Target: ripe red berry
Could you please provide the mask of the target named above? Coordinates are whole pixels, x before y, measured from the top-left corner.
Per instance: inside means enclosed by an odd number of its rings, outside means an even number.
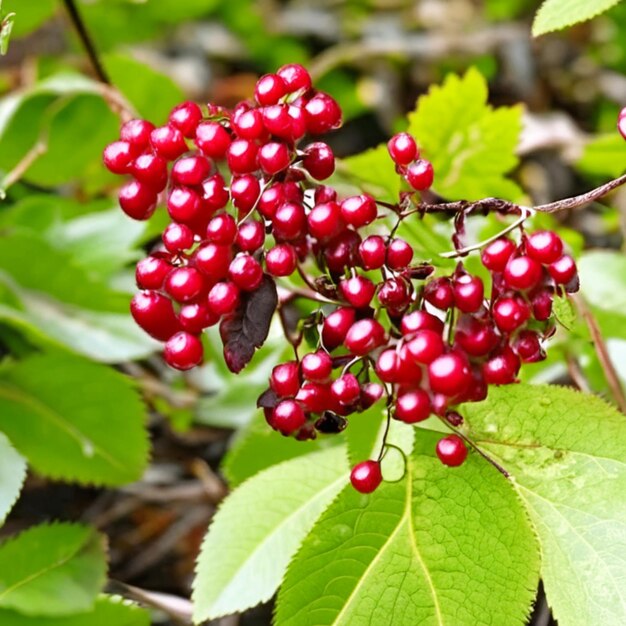
[[[493,318],[498,328],[505,333],[511,333],[519,328],[527,321],[530,316],[530,310],[525,301],[520,298],[508,297],[501,297],[494,303],[492,312]]]
[[[201,273],[196,269],[192,267],[179,267],[173,269],[166,278],[164,283],[164,287],[168,294],[177,302],[187,302],[196,298],[205,290],[205,282]]]
[[[219,282],[210,289],[208,296],[208,303],[211,310],[218,315],[226,315],[231,313],[236,309],[240,302],[239,293],[239,289],[231,282]]]
[[[202,112],[199,106],[195,102],[186,101],[176,106],[171,112],[168,119],[170,124],[178,129],[186,138],[194,138],[198,125],[202,119]]]
[[[368,307],[374,295],[376,288],[372,281],[365,277],[357,275],[349,279],[342,279],[339,283],[339,291],[342,297],[352,306],[358,309]]]
[[[532,296],[531,302],[533,317],[539,321],[545,321],[550,318],[552,311],[552,307],[553,293],[548,289],[542,289]]]
[[[258,167],[257,159],[258,153],[258,148],[257,144],[249,140],[241,139],[237,139],[231,143],[228,148],[226,157],[229,169],[235,174],[243,174],[255,171]]]
[[[268,133],[267,132],[263,123],[263,117],[260,109],[251,109],[233,117],[232,122],[232,128],[240,139],[258,140]]]
[[[413,249],[404,239],[398,238],[394,238],[389,243],[387,248],[386,261],[389,268],[395,270],[400,270],[406,268],[411,262],[414,254]]]
[[[379,355],[376,362],[376,373],[382,382],[395,383],[399,381],[399,356],[395,348],[393,348],[382,351]]]
[[[310,134],[322,134],[339,127],[341,124],[341,109],[335,100],[327,94],[319,92],[304,105],[306,126]]]
[[[358,248],[361,242],[360,236],[354,231],[350,230],[346,230],[324,248],[323,252],[327,267],[331,273],[340,274],[347,268],[351,268],[357,265],[359,260]]]
[[[166,276],[168,275],[172,268],[171,264],[162,256],[149,256],[137,262],[135,275],[137,286],[141,289],[158,290],[162,288]]]
[[[485,247],[481,254],[481,260],[484,266],[489,270],[493,272],[503,272],[510,258],[515,251],[517,245],[511,240],[503,237],[494,241]]]
[[[421,364],[429,364],[442,354],[444,350],[444,343],[441,334],[432,330],[423,329],[416,332],[413,338],[406,345],[407,352],[414,361]]]
[[[487,384],[500,385],[510,384],[514,381],[520,367],[520,359],[508,346],[490,358],[483,366],[483,374]]]
[[[290,114],[290,107],[285,104],[274,104],[276,105],[267,106],[262,110],[263,122],[266,129],[273,135],[282,139],[289,140],[293,140],[293,128],[294,120]]]
[[[504,271],[504,279],[507,285],[512,289],[525,290],[531,289],[539,283],[543,274],[541,264],[526,255],[513,257],[508,261]]]
[[[428,393],[422,389],[415,389],[402,392],[398,394],[395,405],[394,418],[409,424],[420,422],[428,418],[431,412],[431,405]]]
[[[490,352],[495,346],[497,341],[497,336],[493,327],[490,323],[484,323],[469,315],[463,315],[458,319],[454,337],[455,344],[471,356],[478,357],[484,356]]]
[[[526,240],[526,252],[529,257],[542,264],[549,264],[554,262],[562,255],[563,247],[562,241],[558,235],[551,231],[543,230],[532,233]]]
[[[371,235],[364,239],[359,246],[359,253],[364,269],[369,270],[379,269],[384,265],[386,258],[386,248],[384,240],[381,236],[375,235]]]
[[[135,155],[135,151],[131,145],[125,141],[117,141],[108,145],[105,149],[103,155],[103,161],[108,170],[116,174],[124,174],[129,173]]]
[[[367,383],[361,386],[361,395],[360,402],[362,410],[365,411],[381,399],[384,393],[384,388],[379,383]]]
[[[237,287],[243,291],[252,291],[257,290],[263,280],[263,271],[259,262],[247,253],[241,253],[234,258],[229,267],[229,278]]]
[[[414,138],[410,134],[402,132],[395,135],[388,141],[387,145],[388,151],[393,161],[398,165],[407,165],[419,157],[419,153],[418,148]]]
[[[443,311],[447,310],[455,304],[454,291],[450,279],[447,277],[438,277],[428,282],[424,288],[423,295],[425,300],[437,308]]]
[[[253,174],[245,174],[233,178],[230,189],[233,205],[243,213],[247,213],[251,211],[259,198],[261,189],[259,181]]]
[[[375,491],[382,482],[382,476],[380,462],[370,460],[362,462],[354,466],[351,472],[350,478],[352,486],[359,492],[365,494],[369,494]]]
[[[316,413],[320,413],[332,407],[333,401],[330,395],[330,389],[328,385],[312,382],[305,382],[298,391],[295,398],[303,407],[307,412]]]
[[[170,191],[167,200],[167,209],[170,216],[175,222],[187,223],[191,222],[198,217],[202,208],[202,203],[200,197],[196,191],[189,187],[176,187]]]
[[[261,222],[254,220],[248,220],[239,226],[239,227],[236,237],[236,245],[243,251],[254,252],[262,247],[265,239],[265,232],[263,224]]]
[[[200,123],[196,129],[195,138],[195,145],[207,156],[214,159],[220,160],[224,158],[231,143],[231,139],[227,130],[217,122],[207,121]]]
[[[324,351],[317,351],[317,352],[306,354],[301,361],[301,368],[302,374],[306,380],[314,382],[324,382],[328,380],[332,372],[332,358]]]
[[[331,241],[346,228],[339,205],[335,202],[330,202],[318,204],[311,210],[307,217],[307,223],[309,234],[322,242]]]
[[[441,462],[445,465],[452,467],[460,466],[466,459],[468,451],[462,439],[457,435],[450,435],[439,440],[436,447],[436,453]]]
[[[257,81],[254,95],[257,102],[263,106],[276,104],[282,97],[288,93],[288,89],[283,79],[278,74],[266,74]]]
[[[208,277],[210,282],[216,282],[226,277],[232,257],[232,252],[230,246],[222,246],[212,243],[204,243],[193,253],[193,263],[200,271]]]
[[[219,317],[204,303],[193,303],[183,305],[179,312],[178,318],[183,329],[188,332],[194,334],[200,334],[206,328],[215,324],[219,321]]]
[[[235,220],[231,215],[225,213],[216,216],[209,221],[206,232],[207,239],[212,242],[219,245],[231,245],[234,241],[237,234],[237,226]]]
[[[340,307],[326,317],[322,326],[322,338],[323,344],[328,350],[332,350],[343,343],[349,330],[355,322],[355,309],[347,307]]]
[[[201,184],[205,178],[209,176],[212,166],[211,162],[208,158],[201,155],[194,155],[180,158],[173,164],[171,175],[172,181],[179,184],[192,186]]]
[[[173,308],[171,300],[165,296],[155,291],[141,291],[134,296],[131,302],[130,308],[132,316],[136,323],[148,334],[158,340],[165,341],[180,330],[180,325]]]
[[[410,164],[407,168],[406,177],[407,181],[412,188],[418,191],[425,191],[431,187],[434,179],[434,172],[432,164],[428,160],[420,159]]]
[[[270,388],[280,397],[295,397],[300,388],[300,381],[298,369],[298,365],[296,361],[290,361],[276,365],[273,369],[270,378]]]
[[[360,397],[360,385],[357,378],[352,373],[345,373],[334,381],[331,385],[330,390],[331,396],[342,406],[349,406],[355,403]]]
[[[279,402],[273,409],[271,419],[271,425],[282,434],[287,436],[293,434],[305,424],[306,418],[304,412],[298,403],[293,400],[286,399]]]
[[[286,144],[278,142],[268,142],[261,146],[258,153],[258,163],[263,172],[272,176],[284,170],[290,165],[291,155],[289,150]]]
[[[450,353],[441,355],[429,364],[428,369],[428,374],[431,390],[437,393],[441,393],[449,397],[453,397],[463,393],[468,387],[471,381],[471,372],[467,360],[459,354],[451,351]]]
[[[183,224],[174,223],[170,223],[163,232],[162,239],[166,249],[170,252],[177,254],[192,247],[194,242],[194,233],[189,227]]]
[[[208,209],[209,213],[212,213],[225,207],[229,199],[229,194],[222,176],[218,173],[203,181],[202,186],[202,205]]]
[[[482,280],[479,277],[468,274],[462,274],[454,278],[453,283],[454,302],[456,307],[461,311],[465,313],[472,313],[478,311],[481,307],[483,303],[484,293],[484,288]]]
[[[378,292],[378,299],[382,306],[388,309],[391,313],[402,312],[408,307],[411,301],[410,283],[402,278],[391,278],[384,281],[380,286]]]
[[[184,331],[180,331],[168,339],[165,345],[164,353],[164,357],[167,364],[172,367],[181,370],[188,370],[200,364],[203,357],[203,349],[201,341],[197,336]]]
[[[314,194],[314,198],[315,204],[320,204],[328,202],[335,202],[337,199],[337,194],[336,190],[332,187],[325,185],[317,185]]]
[[[150,138],[150,142],[157,155],[167,160],[173,161],[189,149],[188,148],[183,135],[180,130],[168,124],[154,129],[151,133]]]
[[[293,246],[287,243],[281,243],[268,250],[265,257],[266,269],[272,276],[279,277],[289,276],[294,272],[297,266],[297,256]]]
[[[348,197],[340,203],[341,213],[346,223],[351,225],[356,228],[360,228],[369,224],[376,219],[377,213],[377,208],[375,200],[370,196],[366,194]]]
[[[430,330],[439,334],[443,333],[444,327],[444,323],[437,317],[425,311],[419,310],[408,314],[403,317],[401,323],[401,331],[404,336],[411,335],[420,330]]]
[[[258,203],[258,210],[266,219],[272,219],[275,214],[278,207],[282,205],[286,200],[282,183],[275,183],[263,191],[260,196]]]
[[[281,67],[276,73],[283,81],[287,89],[288,93],[293,93],[300,90],[308,90],[311,86],[311,78],[309,73],[301,64],[288,64]]]
[[[384,343],[385,339],[385,332],[383,327],[378,321],[368,318],[355,322],[350,328],[347,333],[344,340],[344,344],[348,351],[357,356],[363,356],[367,354]]]
[[[119,203],[123,211],[130,217],[136,220],[147,220],[152,216],[156,208],[157,195],[152,187],[136,180],[132,180],[121,187],[118,193]]]
[[[545,358],[545,354],[542,348],[539,336],[537,332],[530,330],[524,330],[519,333],[513,344],[513,349],[523,362],[528,362],[528,363],[540,361]]]
[[[166,187],[168,176],[167,161],[161,157],[149,153],[140,155],[132,164],[131,169],[132,175],[139,181],[149,186],[157,193],[161,191]]]
[[[335,169],[335,158],[332,149],[325,142],[316,142],[307,146],[304,150],[304,154],[302,162],[303,167],[308,171],[311,176],[317,180],[324,180],[330,177],[333,173]]]
[[[576,265],[574,259],[569,255],[564,255],[549,265],[548,270],[551,276],[557,284],[566,284],[576,277],[577,271]]]
[[[151,122],[143,119],[132,119],[123,124],[120,131],[120,136],[121,140],[130,143],[136,152],[142,151],[149,146],[151,133],[155,127]]]

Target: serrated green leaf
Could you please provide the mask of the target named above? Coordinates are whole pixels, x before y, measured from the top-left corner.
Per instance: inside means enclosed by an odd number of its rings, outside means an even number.
[[[464,76],[448,75],[442,86],[432,86],[427,95],[419,98],[416,111],[409,115],[409,132],[415,136],[424,156],[433,163],[435,174],[434,189],[442,196],[451,200],[462,199],[473,200],[491,196],[518,201],[523,194],[516,184],[504,176],[519,163],[515,153],[521,129],[521,106],[493,108],[487,103],[488,87],[485,78],[473,67]]]
[[[11,445],[8,439],[0,432],[0,527],[5,519],[19,495],[26,475],[26,464],[25,460]]]
[[[432,456],[419,452],[413,455],[406,478],[399,483],[384,483],[370,496],[364,496],[347,487],[316,524],[289,567],[278,597],[275,626],[368,626],[372,624],[462,626],[489,624],[524,625],[538,582],[539,557],[536,542],[519,501],[504,477],[473,453],[461,468],[448,469]],[[420,441],[432,449],[436,436],[420,432]]]
[[[463,407],[471,435],[488,454],[498,460],[513,476],[514,484],[530,515],[540,541],[543,556],[541,574],[549,604],[561,626],[580,626],[590,624],[626,624],[626,562],[623,557],[626,551],[626,423],[623,415],[599,398],[556,386],[516,385],[491,389],[487,400],[478,404],[468,404]]]
[[[48,477],[102,485],[115,485],[130,482],[139,478],[147,462],[148,444],[145,426],[145,408],[131,381],[112,369],[77,357],[54,355],[38,355],[27,358],[0,371],[0,430],[4,431],[18,450],[26,456],[35,470]]]
[[[31,617],[7,610],[0,609],[0,623],[4,626],[149,626],[151,621],[149,612],[129,602],[118,597],[102,595],[97,600],[92,611],[71,615],[66,615],[59,617],[45,617],[39,616]]]
[[[566,294],[563,296],[554,298],[553,303],[553,312],[556,319],[565,329],[572,329],[576,323],[577,317],[577,312],[571,298]]]
[[[626,143],[618,132],[611,132],[613,133],[598,136],[585,145],[583,154],[576,164],[577,168],[585,174],[593,176],[600,176],[619,177],[626,169]]]
[[[106,566],[104,537],[89,527],[76,524],[54,524],[34,527],[0,545],[0,607],[17,611],[30,616],[60,616],[85,611],[93,607],[97,596],[105,582]]]
[[[545,0],[535,16],[532,28],[532,34],[536,37],[554,31],[562,29],[593,18],[603,13],[618,3],[620,0],[580,0]]]
[[[348,476],[345,447],[337,447],[293,459],[267,469],[242,484],[221,505],[205,538],[198,561],[193,597],[195,609],[194,620],[198,622],[247,609],[271,598],[281,581],[289,561],[316,520],[347,482]]]
[[[359,154],[341,160],[339,167],[342,173],[352,180],[356,181],[366,191],[372,194],[378,199],[394,203],[398,201],[401,177],[396,173],[394,164],[390,157],[385,144],[381,144],[375,148],[367,150]]]

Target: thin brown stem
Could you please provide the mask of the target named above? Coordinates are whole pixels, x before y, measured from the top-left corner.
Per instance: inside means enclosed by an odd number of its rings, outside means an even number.
[[[578,388],[580,390],[586,393],[590,393],[591,389],[585,377],[578,360],[571,354],[567,353],[565,356],[568,372],[574,383]]]
[[[37,159],[47,151],[47,144],[40,140],[35,143],[35,144],[15,166],[12,170],[8,172],[0,183],[0,193],[4,194],[6,190],[20,179]]]
[[[581,294],[577,294],[573,299],[589,330],[596,352],[597,356],[614,399],[621,412],[626,414],[626,397],[617,373],[609,355],[607,346],[595,317],[589,306]]]

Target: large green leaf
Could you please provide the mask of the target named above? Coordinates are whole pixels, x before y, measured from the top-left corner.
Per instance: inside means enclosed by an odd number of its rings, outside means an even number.
[[[147,461],[148,444],[145,426],[145,408],[131,381],[112,369],[77,357],[54,355],[39,355],[30,357],[0,371],[0,430],[4,431],[18,450],[27,457],[35,470],[49,477],[105,485],[123,484],[140,478]]]
[[[600,176],[619,177],[626,169],[626,143],[618,132],[612,132],[612,133],[596,137],[586,145],[583,154],[576,164],[577,168],[585,174],[596,176]]]
[[[381,144],[375,148],[363,152],[357,155],[340,160],[340,171],[349,178],[355,181],[367,191],[375,195],[377,199],[394,203],[398,201],[398,196],[401,186],[401,178],[395,170],[395,166],[390,157],[385,144]]]
[[[26,464],[25,460],[11,445],[8,439],[0,432],[0,525],[1,525],[17,499],[21,490],[26,474]]]
[[[533,35],[538,36],[550,32],[562,29],[577,23],[589,20],[606,11],[617,4],[620,0],[545,0],[536,15],[532,28]]]
[[[560,626],[586,626],[590,624],[620,625],[626,623],[626,488],[626,418],[599,398],[556,386],[517,385],[492,389],[486,402],[464,406],[471,435],[488,454],[496,458],[513,476],[514,484],[530,515],[540,541],[543,558],[541,572],[550,606]]]
[[[435,173],[433,188],[442,196],[451,200],[460,199],[473,200],[493,196],[518,201],[522,194],[518,186],[504,176],[519,163],[515,153],[521,128],[521,110],[520,106],[493,108],[487,103],[488,87],[486,79],[473,67],[464,76],[448,75],[442,86],[432,86],[427,95],[419,98],[416,111],[409,115],[409,132],[415,136],[425,158],[432,161]]]
[[[101,595],[96,601],[94,608],[87,612],[57,617],[28,616],[12,611],[0,609],[0,623],[4,626],[149,626],[151,621],[149,612],[118,597]]]
[[[401,482],[385,483],[371,496],[364,496],[347,487],[314,527],[291,564],[279,593],[276,615],[276,626],[368,626],[372,624],[392,624],[396,626],[473,626],[477,624],[524,625],[538,582],[539,557],[536,542],[520,502],[504,477],[473,453],[461,468],[449,469],[423,450],[434,447],[435,436],[423,431],[418,438],[420,450],[412,456],[406,476]]]
[[[34,527],[0,545],[0,608],[15,610],[27,615],[48,616],[66,615],[87,610],[93,607],[97,596],[105,582],[106,566],[104,538],[89,527],[75,524],[54,524]]]
[[[289,460],[263,471],[242,484],[225,500],[215,517],[203,544],[198,563],[193,595],[195,610],[194,619],[198,622],[243,610],[270,599],[280,583],[289,562],[315,521],[347,482],[348,472],[344,447],[337,447]]]

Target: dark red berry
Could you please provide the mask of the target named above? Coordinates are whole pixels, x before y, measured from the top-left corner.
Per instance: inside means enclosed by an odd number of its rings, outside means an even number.
[[[413,137],[407,133],[403,132],[395,135],[388,141],[387,146],[390,155],[393,161],[398,165],[407,165],[419,157],[419,153],[417,145]]]
[[[342,279],[339,283],[339,291],[344,299],[352,306],[358,309],[368,307],[374,295],[376,288],[372,281],[365,277],[357,275],[349,279]]]
[[[365,461],[356,465],[351,471],[350,480],[354,489],[363,494],[369,494],[375,491],[382,482],[382,476],[380,463],[376,461]]]
[[[347,333],[344,340],[344,344],[348,351],[357,356],[363,356],[367,354],[384,343],[385,339],[385,332],[383,327],[378,321],[368,318],[355,322],[350,328]]]
[[[343,343],[349,330],[355,322],[355,309],[347,307],[340,307],[326,317],[322,326],[322,338],[323,344],[328,350],[332,350]]]
[[[151,122],[143,119],[132,119],[123,124],[120,131],[120,139],[129,143],[135,150],[137,152],[143,151],[150,143],[151,134],[155,127]]]
[[[552,311],[552,307],[553,295],[551,291],[547,289],[542,289],[532,296],[531,303],[533,315],[534,318],[539,321],[545,321],[550,318]]]
[[[523,362],[537,362],[543,360],[545,357],[545,353],[542,348],[539,336],[537,332],[530,330],[524,330],[518,334],[513,344],[513,349]]]
[[[240,303],[239,290],[232,282],[219,282],[210,289],[208,296],[208,303],[211,310],[218,315],[226,315],[232,313]]]
[[[189,186],[199,185],[209,176],[212,166],[211,161],[206,157],[199,155],[181,157],[175,162],[172,168],[171,176],[173,182]]]
[[[497,336],[492,325],[488,323],[484,323],[469,315],[462,315],[458,321],[454,336],[455,344],[471,356],[478,357],[484,356],[490,352],[495,346],[497,341]]]
[[[296,361],[289,361],[277,365],[273,368],[270,377],[270,386],[275,393],[280,397],[295,397],[300,388],[300,380],[299,376],[298,365]]]
[[[378,299],[382,306],[393,312],[404,311],[409,305],[411,301],[411,292],[409,291],[410,285],[407,281],[401,278],[390,278],[383,282],[378,291]]]
[[[203,348],[200,339],[196,336],[185,331],[181,331],[169,338],[165,345],[164,354],[164,358],[167,364],[172,367],[181,370],[188,370],[200,364],[203,357]]]
[[[303,167],[308,171],[311,176],[317,180],[324,180],[331,176],[335,169],[335,158],[331,148],[325,142],[316,142],[309,145],[305,148],[302,163]]]
[[[304,208],[301,204],[294,202],[284,202],[277,210],[272,220],[273,232],[275,238],[281,241],[294,241],[303,237],[306,233],[307,218]]]
[[[200,123],[196,129],[195,140],[196,146],[207,156],[214,159],[220,160],[225,157],[231,142],[231,138],[227,130],[217,122],[207,121]]]
[[[320,413],[330,408],[333,403],[330,393],[330,389],[328,385],[312,382],[305,382],[300,388],[295,396],[296,400],[300,403],[307,412],[316,413]]]
[[[130,172],[135,155],[135,151],[131,145],[125,141],[117,141],[108,145],[105,149],[103,155],[103,162],[107,169],[113,173],[118,174],[125,174]]]
[[[308,90],[311,86],[311,78],[309,73],[301,64],[288,64],[283,66],[277,71],[277,75],[282,79],[286,87],[288,93],[293,93],[300,90]]]
[[[516,244],[511,240],[503,237],[494,241],[485,247],[481,254],[481,260],[484,266],[489,270],[493,272],[503,272],[510,258],[516,249]]]
[[[282,277],[291,275],[295,270],[297,266],[297,256],[293,246],[287,243],[281,243],[268,250],[265,257],[265,261],[267,270],[272,276]]]
[[[538,262],[546,265],[554,262],[562,255],[563,247],[562,241],[558,235],[551,231],[544,230],[534,232],[527,238],[525,243],[526,247],[526,254],[531,258]]]
[[[557,284],[567,284],[577,275],[577,268],[574,259],[569,255],[564,255],[549,265],[548,270],[551,276]]]
[[[508,297],[501,297],[494,303],[492,312],[493,318],[498,328],[505,333],[510,333],[516,330],[524,324],[530,316],[530,310],[525,301],[520,298]]]
[[[229,278],[237,287],[243,291],[254,291],[259,287],[263,279],[263,271],[259,262],[247,253],[241,253],[234,258],[229,267]]]
[[[332,372],[332,360],[328,353],[321,351],[306,354],[301,361],[301,368],[302,374],[306,380],[314,382],[324,382],[328,380]]]
[[[430,188],[432,185],[434,177],[434,172],[432,164],[428,160],[420,159],[410,164],[407,168],[406,177],[407,181],[412,188],[418,191],[424,191]]]
[[[454,352],[451,352],[440,356],[430,363],[428,367],[428,374],[431,390],[437,393],[441,393],[449,397],[453,397],[463,393],[468,387],[471,381],[471,372],[466,359]]]
[[[180,130],[183,135],[188,138],[194,138],[198,125],[202,119],[202,112],[199,106],[195,102],[186,101],[176,106],[171,112],[168,119],[170,124]]]
[[[349,406],[355,403],[360,397],[360,385],[357,378],[352,373],[345,373],[334,381],[331,385],[330,390],[331,395],[341,406]]]
[[[151,132],[150,139],[150,143],[157,154],[167,160],[173,161],[189,149],[188,148],[183,135],[180,130],[168,124],[164,126],[156,128]]]
[[[456,307],[461,311],[465,313],[472,313],[478,311],[481,307],[483,303],[484,293],[484,288],[482,280],[479,277],[468,274],[462,274],[454,278],[453,283],[454,302]]]
[[[404,239],[398,238],[394,238],[389,243],[387,248],[386,261],[389,268],[395,270],[400,270],[406,268],[411,263],[413,256],[413,248]]]
[[[370,196],[366,194],[349,197],[342,201],[340,205],[343,218],[347,224],[349,224],[356,228],[360,228],[371,223],[377,217],[377,208],[375,200]]]
[[[161,289],[166,276],[168,275],[172,268],[171,264],[167,260],[161,256],[149,256],[137,263],[135,275],[137,285],[140,289],[157,290]]]
[[[341,109],[335,100],[327,94],[321,92],[317,94],[306,103],[304,108],[305,112],[306,126],[310,134],[322,134],[339,127],[341,124]]]
[[[363,240],[359,247],[359,253],[364,269],[369,270],[373,270],[381,268],[384,264],[386,259],[386,248],[384,240],[381,236],[375,235],[371,235]]]
[[[504,271],[504,279],[507,285],[512,289],[525,290],[531,289],[539,283],[543,274],[541,264],[526,255],[513,257],[508,261]]]
[[[132,180],[121,187],[118,193],[120,208],[130,217],[136,220],[147,220],[152,216],[156,208],[157,195],[152,187],[136,180]]]
[[[324,257],[327,266],[330,272],[337,274],[343,273],[344,269],[353,267],[357,265],[359,260],[358,248],[361,242],[360,236],[354,231],[350,230],[346,230],[338,236],[338,237],[325,247],[324,252]]]
[[[134,320],[146,333],[158,340],[165,341],[180,330],[180,325],[173,308],[171,300],[165,296],[155,291],[141,291],[134,296],[131,302],[130,309]]]
[[[450,435],[439,440],[436,447],[436,453],[441,462],[445,465],[452,467],[461,466],[467,457],[468,451],[462,439],[457,435]]]
[[[454,305],[455,299],[452,284],[448,277],[439,277],[430,281],[425,285],[423,295],[425,300],[437,308],[443,311],[447,310]]]
[[[306,418],[304,412],[298,403],[293,400],[288,399],[280,401],[272,411],[271,425],[282,434],[287,436],[293,434],[305,424]]]
[[[189,227],[183,224],[174,223],[170,223],[163,232],[162,239],[166,249],[170,252],[175,253],[179,253],[192,247],[194,242],[194,233]]]
[[[395,405],[394,418],[409,424],[420,422],[428,418],[431,412],[431,405],[428,393],[422,389],[416,389],[402,392],[398,394]]]
[[[332,187],[325,185],[318,185],[315,189],[314,196],[314,200],[316,205],[328,202],[336,202],[337,198],[337,194],[336,190]]]
[[[487,384],[502,385],[513,383],[520,368],[520,359],[508,346],[490,358],[483,366],[483,374]]]
[[[164,287],[168,294],[177,302],[187,302],[196,298],[202,293],[205,288],[205,282],[201,273],[196,269],[192,267],[179,267],[172,270],[165,279]]]

